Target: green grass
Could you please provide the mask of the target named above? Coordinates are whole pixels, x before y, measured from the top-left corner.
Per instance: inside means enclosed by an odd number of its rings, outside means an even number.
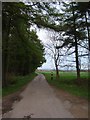
[[[2,88],[0,88],[0,98],[2,95]]]
[[[15,76],[14,75],[13,80],[16,81],[14,84],[10,85],[7,87],[2,89],[2,96],[5,96],[18,91],[25,85],[31,81],[36,75],[36,73],[32,73],[32,74],[24,76]]]
[[[86,72],[81,72],[81,77],[82,81],[80,85],[78,85],[75,83],[76,79],[76,72],[60,72],[60,76],[59,80],[56,80],[55,72],[53,72],[53,78],[51,81],[51,72],[50,71],[46,72],[44,72],[46,71],[42,72],[45,76],[49,84],[50,84],[56,87],[64,90],[67,91],[72,94],[77,96],[81,96],[80,97],[88,99],[89,98],[90,100],[90,96],[88,96],[88,73]]]

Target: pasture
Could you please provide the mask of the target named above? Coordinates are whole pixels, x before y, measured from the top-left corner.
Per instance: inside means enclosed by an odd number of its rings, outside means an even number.
[[[80,84],[77,84],[76,81],[76,72],[59,72],[60,76],[58,80],[57,81],[55,71],[41,71],[40,73],[44,74],[46,78],[46,79],[50,85],[52,85],[60,89],[62,89],[69,92],[70,93],[77,96],[81,96],[80,97],[88,99],[89,98],[90,100],[90,97],[88,93],[88,72],[81,72]],[[51,73],[53,73],[53,77],[51,80]]]

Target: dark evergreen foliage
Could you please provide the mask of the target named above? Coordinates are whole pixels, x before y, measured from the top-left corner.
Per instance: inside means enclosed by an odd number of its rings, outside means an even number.
[[[27,7],[25,4],[21,3],[3,3],[3,7],[2,16],[3,20],[2,27],[3,35],[2,33],[3,39],[3,47],[2,45],[3,55],[2,53],[3,57],[3,86],[7,86],[9,82],[8,80],[7,82],[8,74],[13,74],[17,75],[17,74],[21,75],[25,75],[34,72],[37,68],[37,67],[41,66],[45,61],[44,54],[44,49],[43,45],[39,39],[38,38],[35,31],[30,31],[30,18],[28,14],[27,13]]]

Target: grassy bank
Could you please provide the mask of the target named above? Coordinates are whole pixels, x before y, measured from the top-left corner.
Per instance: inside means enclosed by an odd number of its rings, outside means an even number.
[[[36,73],[32,73],[32,74],[24,76],[15,76],[11,79],[13,79],[14,82],[15,80],[15,83],[10,85],[7,87],[2,89],[2,96],[5,96],[18,91],[19,90],[25,85],[31,81],[37,74]]]
[[[80,85],[78,85],[75,83],[76,77],[76,72],[60,72],[60,76],[59,80],[56,80],[55,72],[53,72],[53,78],[51,81],[51,72],[47,71],[49,72],[44,72],[46,71],[42,72],[45,76],[49,84],[50,84],[56,87],[64,90],[67,91],[72,94],[78,96],[88,99],[89,98],[90,100],[90,96],[88,96],[88,73],[86,72],[81,72],[81,77],[82,81]]]
[[[0,88],[0,98],[2,95],[2,88]]]

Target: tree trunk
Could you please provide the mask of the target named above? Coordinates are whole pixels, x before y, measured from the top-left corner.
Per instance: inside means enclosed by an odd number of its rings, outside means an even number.
[[[76,63],[77,76],[77,80],[81,79],[80,78],[80,71],[79,67],[78,54],[78,46],[77,41],[76,30],[75,17],[74,8],[72,12],[73,14],[73,19],[74,29],[75,35],[74,33],[75,45],[75,51]],[[73,7],[73,1],[72,3],[72,9]]]
[[[59,78],[59,74],[58,65],[56,65],[56,77],[57,81]]]
[[[80,71],[79,67],[78,54],[78,50],[77,39],[75,35],[75,51],[76,63],[77,76],[77,80],[81,79],[80,78]]]

